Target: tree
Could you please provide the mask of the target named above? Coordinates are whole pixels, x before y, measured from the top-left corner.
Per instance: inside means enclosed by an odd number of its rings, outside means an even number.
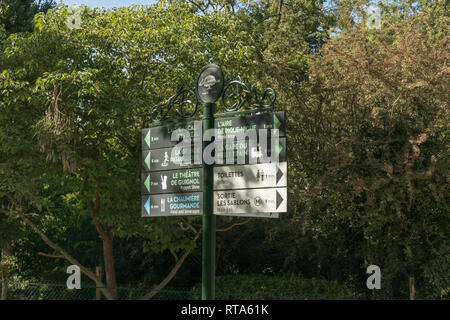
[[[2,48],[2,41],[8,36],[13,33],[19,32],[32,31],[33,22],[33,18],[36,13],[44,11],[44,12],[54,6],[54,1],[45,1],[44,3],[32,1],[15,1],[2,1],[0,4],[0,48]],[[9,269],[7,261],[12,254],[12,242],[20,237],[19,225],[16,222],[5,216],[1,216],[0,219],[0,246],[2,249],[2,276],[2,290],[1,299],[6,300],[8,283],[8,271]],[[0,166],[5,164],[3,160],[3,157],[0,150]]]
[[[37,16],[35,30],[32,34],[14,35],[6,40],[4,53],[1,58],[2,115],[0,119],[3,129],[0,138],[8,159],[12,162],[6,175],[10,182],[5,193],[12,203],[10,213],[17,217],[35,231],[53,251],[48,256],[63,258],[81,267],[81,271],[101,287],[104,295],[110,299],[118,298],[114,253],[114,238],[138,236],[145,238],[149,249],[156,251],[169,250],[175,261],[173,268],[155,289],[161,289],[172,279],[194,247],[201,231],[191,219],[150,219],[143,221],[140,215],[140,130],[148,125],[151,118],[151,108],[173,94],[178,86],[188,84],[188,79],[194,79],[199,69],[213,59],[233,70],[238,70],[244,57],[251,54],[247,34],[239,33],[239,22],[223,12],[200,16],[193,13],[189,5],[175,5],[124,8],[108,11],[86,9],[82,15],[82,25],[80,29],[69,30],[65,24],[69,14],[64,6]],[[43,204],[42,185],[59,194],[63,189],[61,184],[70,185],[70,194],[78,200],[78,213],[89,217],[102,241],[106,286],[84,265],[39,228],[39,220],[58,213]],[[36,184],[19,183],[17,177],[32,179]],[[152,298],[156,290],[143,297]],[[49,197],[48,204],[56,201]]]
[[[311,59],[310,85],[296,97],[295,125],[292,129],[296,136],[293,141],[298,147],[295,166],[299,174],[292,179],[299,196],[300,219],[304,227],[314,232],[317,237],[333,238],[338,249],[361,257],[360,276],[365,277],[363,270],[369,264],[379,264],[383,275],[384,295],[406,295],[407,277],[414,276],[422,280],[421,293],[423,297],[443,297],[448,291],[448,269],[444,268],[449,246],[446,230],[448,226],[448,142],[448,96],[448,73],[446,67],[448,56],[447,18],[443,6],[431,12],[418,13],[399,21],[387,21],[381,30],[369,30],[363,25],[357,25],[331,40],[318,55]],[[356,264],[351,273],[358,273]],[[440,288],[433,285],[439,282]]]
[[[52,0],[39,1],[31,0],[3,0],[0,4],[0,25],[4,26],[7,35],[19,32],[31,32],[33,29],[33,19],[36,14],[40,12],[45,12],[55,6],[55,2]]]

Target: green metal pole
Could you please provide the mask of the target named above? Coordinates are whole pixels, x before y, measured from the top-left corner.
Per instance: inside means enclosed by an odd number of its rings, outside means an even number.
[[[215,260],[216,238],[216,218],[213,212],[213,166],[204,164],[204,171],[203,184],[204,188],[203,199],[202,236],[202,300],[215,300]],[[205,103],[203,106],[203,115],[202,122],[204,131],[214,128],[214,116],[216,107],[216,103]],[[205,145],[203,145],[204,150]]]

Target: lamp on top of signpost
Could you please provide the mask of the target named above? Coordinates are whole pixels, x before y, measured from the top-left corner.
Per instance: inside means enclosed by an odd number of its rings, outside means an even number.
[[[204,103],[214,103],[218,100],[222,93],[224,85],[224,75],[221,69],[218,65],[214,64],[209,64],[201,70],[197,80],[196,87],[198,98]]]

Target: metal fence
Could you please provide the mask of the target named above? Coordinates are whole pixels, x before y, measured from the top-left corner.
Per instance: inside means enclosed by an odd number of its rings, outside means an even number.
[[[90,284],[81,284],[81,289],[68,289],[65,283],[51,282],[42,283],[29,281],[15,282],[8,281],[7,300],[91,300],[104,299],[104,297],[98,294],[98,288]],[[216,299],[223,300],[304,300],[306,296],[270,296],[266,294],[255,292],[251,293],[233,292],[225,292],[220,290],[216,290]],[[201,298],[200,288],[166,288],[157,292],[152,298],[152,300],[197,300]],[[153,290],[149,288],[117,287],[117,298],[120,300],[139,300]],[[401,300],[410,298],[408,297],[382,297],[373,297],[370,299],[393,300]],[[338,298],[330,297],[310,297],[309,300],[332,300]],[[366,299],[356,295],[345,299],[352,300]]]
[[[80,289],[68,289],[65,283],[56,283],[48,282],[44,283],[32,282],[8,282],[7,300],[98,300],[97,293],[98,288],[92,285],[82,284]],[[201,293],[199,289],[185,288],[166,288],[157,292],[152,298],[152,300],[195,300],[200,299]],[[240,300],[266,299],[273,300],[281,299],[294,300],[301,299],[301,297],[289,296],[268,296],[263,294],[253,293],[248,293],[226,292],[216,291],[216,299],[223,300],[235,299]],[[145,295],[151,292],[153,289],[145,288],[117,287],[118,300],[139,300]],[[105,299],[101,294],[101,299]],[[319,297],[317,299],[324,299]]]
[[[48,282],[44,283],[24,281],[26,282],[8,282],[7,300],[94,300],[98,299],[98,288],[90,284],[81,284],[81,289],[68,289],[65,283]],[[195,292],[187,288],[169,288],[157,292],[152,298],[155,300],[177,300],[194,299]],[[144,288],[118,287],[117,292],[118,299],[123,300],[139,300],[145,295],[152,291],[152,289]],[[101,294],[99,299],[105,299]]]

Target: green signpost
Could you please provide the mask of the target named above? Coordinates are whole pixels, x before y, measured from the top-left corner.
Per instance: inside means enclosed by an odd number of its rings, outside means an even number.
[[[142,129],[142,153],[141,216],[146,217],[195,215],[202,215],[202,300],[215,300],[215,260],[216,238],[216,215],[274,218],[287,211],[287,150],[285,120],[285,112],[266,112],[273,110],[276,97],[274,89],[267,89],[259,96],[255,89],[247,87],[242,81],[236,80],[225,83],[223,72],[217,65],[211,64],[203,68],[198,76],[195,88],[182,89],[165,105],[156,105],[151,112],[161,114],[161,119],[155,127]],[[176,111],[184,122],[165,125],[170,111],[177,103],[179,107]],[[214,145],[215,154],[213,163],[207,161],[203,153],[210,143]],[[205,133],[214,128],[215,142],[204,141]],[[225,112],[216,114],[217,100],[221,97]],[[189,112],[183,107],[194,104],[188,95],[195,96],[196,102],[193,111]],[[192,119],[198,109],[199,101],[202,107],[202,118]],[[249,100],[253,100],[251,110],[239,111]],[[189,139],[182,149],[178,148],[180,140]],[[183,135],[172,136],[177,129],[182,129]],[[258,130],[267,130],[270,134],[260,135]],[[227,101],[231,100],[237,101],[230,106]],[[253,130],[251,135],[247,136],[248,131]],[[256,138],[258,141],[247,140]]]
[[[213,212],[212,188],[205,188],[204,207],[202,226],[203,233],[202,234],[202,300],[211,300],[215,299],[215,259],[216,237],[216,218]],[[215,103],[203,103],[203,126],[204,130],[212,129],[214,126],[214,120],[213,116],[215,112],[216,107]],[[204,186],[213,186],[213,178],[212,165],[204,165],[204,178],[203,182]]]
[[[215,299],[215,266],[216,232],[216,218],[213,212],[213,192],[211,187],[213,184],[213,168],[211,164],[204,164],[204,186],[210,186],[205,188],[204,201],[204,209],[202,225],[203,234],[202,235],[202,300],[211,300]],[[215,65],[209,65],[202,69],[197,80],[196,88],[198,93],[199,98],[203,106],[203,114],[202,121],[204,133],[209,130],[214,128],[214,116],[216,112],[216,103],[223,91],[224,85],[224,76],[221,69]]]

